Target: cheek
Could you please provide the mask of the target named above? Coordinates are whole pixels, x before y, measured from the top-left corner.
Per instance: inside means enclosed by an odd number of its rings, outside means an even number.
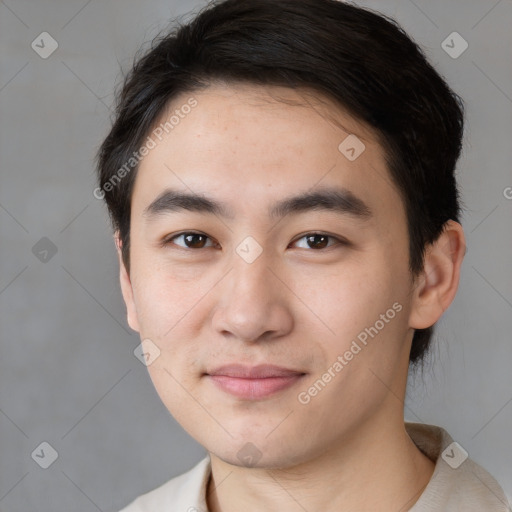
[[[335,362],[338,356],[346,354],[346,360],[350,366],[390,370],[400,358],[407,329],[407,320],[404,282],[396,265],[382,256],[372,265],[368,260],[360,266],[317,281],[317,288],[310,285],[304,293],[310,309],[318,315],[326,326],[326,335],[320,342],[328,358],[329,366]],[[354,381],[358,380],[358,376],[353,376]]]
[[[369,265],[362,263],[357,267],[339,267],[338,271],[322,276],[318,275],[314,280],[301,279],[297,283],[297,288],[302,290],[301,295],[311,311],[321,318],[335,340],[347,340],[347,336],[363,327],[379,313],[383,306],[390,302],[390,295],[385,275],[379,268],[371,269]]]
[[[339,424],[356,424],[363,415],[371,413],[382,403],[390,389],[394,389],[396,378],[401,372],[404,362],[404,341],[407,328],[406,309],[398,294],[394,292],[387,281],[359,282],[355,279],[336,289],[324,303],[323,315],[330,328],[334,333],[317,341],[324,355],[322,364],[315,366],[316,371],[302,388],[301,405],[312,417],[320,418],[321,430],[333,432],[339,429]],[[343,411],[343,417],[334,416],[331,411]],[[315,307],[320,308],[319,298]]]
[[[179,268],[171,268],[167,265],[163,265],[153,260],[146,266],[139,264],[133,270],[132,280],[134,295],[134,299],[141,329],[141,335],[161,337],[168,337],[177,325],[190,314],[206,291],[205,279],[199,275],[187,276],[185,272],[181,272]]]

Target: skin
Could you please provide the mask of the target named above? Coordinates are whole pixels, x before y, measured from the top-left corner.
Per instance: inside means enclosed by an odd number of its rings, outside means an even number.
[[[434,464],[415,447],[404,428],[403,409],[410,347],[414,329],[428,327],[438,320],[455,296],[464,249],[463,229],[451,220],[436,243],[427,248],[424,271],[414,280],[408,269],[408,237],[404,205],[386,167],[384,150],[372,130],[324,99],[280,87],[217,84],[201,91],[173,99],[169,113],[193,96],[199,104],[142,160],[134,185],[131,214],[130,274],[124,268],[117,236],[121,285],[130,327],[159,347],[160,355],[148,368],[153,384],[170,413],[210,454],[213,468],[207,497],[209,511],[406,510],[416,501],[432,475]],[[267,363],[294,369],[306,374],[295,385],[259,401],[238,399],[216,387],[204,373],[219,365],[234,362],[250,365]],[[325,210],[287,215],[278,221],[267,216],[268,207],[277,200],[325,186],[344,187],[364,201],[374,214],[366,220]],[[184,211],[170,212],[150,218],[142,212],[167,188],[204,194],[226,204],[235,215],[231,220],[205,213]],[[296,397],[319,379],[365,328],[370,327],[396,302],[403,307],[307,405]],[[363,154],[351,162],[337,148],[350,132],[366,144]],[[263,251],[253,263],[247,263],[235,250],[248,235],[256,239]],[[182,236],[162,245],[162,240],[188,230],[206,234],[203,248],[188,248]],[[262,457],[251,468],[243,464],[236,454],[250,441]],[[311,247],[304,236],[318,231],[333,237],[326,248]]]

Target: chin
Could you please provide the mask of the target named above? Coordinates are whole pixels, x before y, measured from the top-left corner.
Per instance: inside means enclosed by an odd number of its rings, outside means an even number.
[[[292,467],[300,464],[306,461],[314,455],[304,446],[304,441],[299,439],[294,443],[284,443],[283,435],[277,436],[273,440],[267,437],[268,432],[259,434],[255,433],[251,436],[236,436],[232,439],[202,444],[213,455],[227,464],[239,467],[257,468],[264,469],[282,469]],[[290,441],[289,435],[285,437]]]

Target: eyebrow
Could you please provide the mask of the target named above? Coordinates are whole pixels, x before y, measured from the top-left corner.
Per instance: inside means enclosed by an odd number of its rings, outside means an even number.
[[[301,194],[280,200],[272,205],[268,213],[270,218],[281,218],[289,214],[297,214],[320,210],[331,210],[339,214],[348,215],[360,220],[368,220],[374,215],[368,205],[350,191],[344,188],[324,188],[313,192],[305,192]],[[228,219],[234,219],[235,215],[226,205],[206,196],[193,193],[188,193],[170,189],[163,191],[144,211],[143,215],[150,220],[160,215],[184,210],[194,212],[211,214]]]

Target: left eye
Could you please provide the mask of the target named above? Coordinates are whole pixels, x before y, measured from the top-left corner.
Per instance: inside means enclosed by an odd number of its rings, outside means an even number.
[[[216,244],[212,242],[211,238],[201,233],[191,232],[184,232],[168,238],[164,240],[164,245],[173,244],[186,249],[201,249],[211,247],[215,247]],[[296,244],[304,239],[303,245],[300,248],[319,250],[336,245],[343,244],[343,241],[333,236],[321,233],[309,233],[297,239],[289,245]],[[183,245],[175,241],[181,239],[182,239]],[[207,244],[208,239],[212,243]],[[334,241],[334,243],[329,243],[330,241]]]
[[[336,244],[329,245],[329,240],[333,240],[340,244],[344,242],[332,236],[320,233],[309,233],[297,239],[294,243],[296,243],[302,240],[305,240],[306,247],[304,245],[300,248],[311,248],[317,250],[326,248]]]

